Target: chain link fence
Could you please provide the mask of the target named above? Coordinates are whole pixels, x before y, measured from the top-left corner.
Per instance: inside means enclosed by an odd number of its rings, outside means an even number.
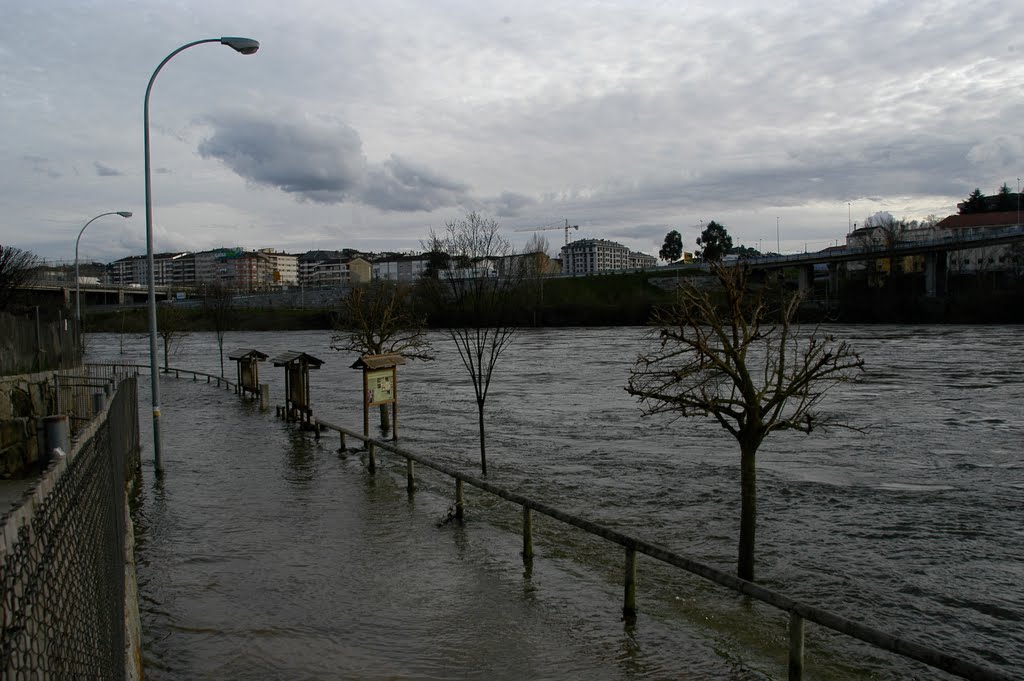
[[[124,679],[126,674],[125,586],[126,483],[135,477],[139,464],[137,380],[134,376],[121,379],[107,408],[77,433],[69,452],[55,458],[22,504],[2,518],[0,533],[0,595],[3,615],[0,624],[0,677],[5,681],[45,679]]]

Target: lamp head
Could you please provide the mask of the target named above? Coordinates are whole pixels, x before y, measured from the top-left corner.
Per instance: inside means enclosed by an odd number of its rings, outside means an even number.
[[[124,218],[128,218],[132,217],[133,213],[130,211],[118,211],[117,214],[118,215]]]
[[[220,43],[229,47],[244,55],[254,54],[259,49],[260,43],[253,39],[241,37],[221,37]]]

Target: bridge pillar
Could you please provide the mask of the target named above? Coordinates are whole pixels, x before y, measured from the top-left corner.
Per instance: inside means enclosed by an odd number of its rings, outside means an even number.
[[[804,265],[799,267],[799,277],[798,279],[799,291],[802,295],[807,294],[813,291],[814,277],[814,265]]]
[[[947,251],[927,253],[925,256],[925,293],[926,297],[933,297],[944,295],[946,286]]]
[[[828,294],[830,298],[837,298],[839,293],[840,269],[844,265],[841,263],[833,262],[828,264]]]

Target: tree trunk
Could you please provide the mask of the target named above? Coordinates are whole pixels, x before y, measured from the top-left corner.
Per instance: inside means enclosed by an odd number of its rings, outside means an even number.
[[[486,455],[485,435],[484,418],[484,405],[483,401],[478,401],[479,432],[480,436],[480,451],[481,459],[482,475],[487,476]]]
[[[169,352],[169,339],[164,338],[164,372],[167,373],[169,368],[169,362],[168,358]]]
[[[742,579],[754,582],[754,573],[755,543],[757,514],[756,507],[756,447],[745,446],[741,445],[741,517],[738,555],[737,576]]]

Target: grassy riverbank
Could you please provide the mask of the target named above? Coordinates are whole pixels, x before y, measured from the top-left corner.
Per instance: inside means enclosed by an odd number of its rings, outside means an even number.
[[[515,306],[516,324],[523,326],[586,326],[639,325],[647,323],[653,308],[668,303],[671,297],[660,277],[653,281],[650,273],[630,273],[547,280],[530,283],[520,292],[522,304]],[[230,328],[234,330],[283,330],[330,329],[334,327],[335,310],[327,308],[301,308],[270,306],[239,307],[232,310]],[[145,333],[149,325],[145,307],[86,314],[85,325],[88,332]],[[210,331],[214,329],[213,320],[201,305],[183,305],[171,302],[161,302],[160,306],[175,305],[180,313],[180,325],[186,331]],[[431,325],[429,315],[426,322]]]

